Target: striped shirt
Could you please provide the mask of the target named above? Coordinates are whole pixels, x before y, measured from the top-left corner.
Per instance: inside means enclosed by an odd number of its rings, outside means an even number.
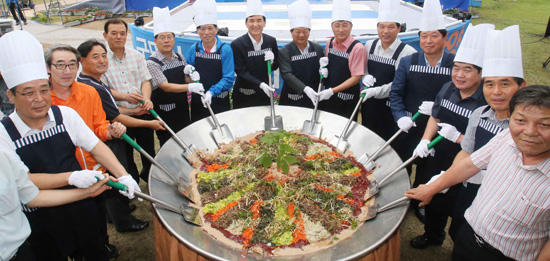
[[[502,131],[485,146],[470,155],[473,162],[480,169],[488,169],[478,193],[470,208],[465,212],[465,218],[472,227],[474,231],[493,247],[501,251],[504,255],[517,260],[535,260],[545,243],[549,240],[550,226],[550,158],[535,165],[524,165],[521,152],[513,140],[509,129]]]
[[[461,142],[461,146],[463,151],[470,153],[474,152],[476,136],[477,127],[481,125],[481,127],[494,134],[496,134],[504,129],[507,129],[509,125],[509,118],[502,120],[498,120],[496,113],[492,108],[483,113],[483,111],[490,105],[486,105],[479,108],[474,111],[470,116],[467,129]]]
[[[141,84],[145,81],[151,80],[151,76],[147,68],[146,61],[142,54],[135,50],[127,48],[126,47],[122,59],[120,59],[108,48],[108,53],[109,67],[106,73],[102,75],[101,80],[103,82],[112,89],[122,93],[129,93],[136,92],[141,93]],[[135,104],[131,104],[125,101],[117,101],[117,105],[127,108],[134,108],[138,106]]]
[[[167,82],[167,79],[163,72],[163,66],[151,60],[147,60],[147,67],[152,77],[151,82],[152,90],[158,89],[158,85],[164,82]],[[176,67],[181,65],[185,66],[187,64],[184,56],[180,54],[181,62],[180,62],[176,53],[173,50],[172,52],[170,60],[159,51],[158,50],[150,56],[157,59],[161,62],[166,66],[172,66]],[[182,77],[184,77],[183,68],[182,70]]]

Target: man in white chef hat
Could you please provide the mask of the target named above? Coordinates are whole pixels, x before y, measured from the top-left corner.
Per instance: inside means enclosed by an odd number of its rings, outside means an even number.
[[[550,129],[550,86],[532,85],[516,91],[512,98],[508,99],[508,89],[517,90],[515,84],[520,80],[523,86],[523,75],[519,26],[513,25],[501,31],[497,30],[489,32],[484,57],[483,67],[484,93],[492,107],[490,99],[496,107],[480,115],[484,118],[492,114],[502,116],[503,107],[509,107],[509,129],[501,130],[497,135],[478,133],[483,127],[488,132],[499,126],[482,124],[476,131],[476,144],[480,138],[482,147],[478,148],[470,155],[456,161],[442,176],[429,185],[423,185],[407,192],[406,196],[420,200],[422,205],[429,204],[434,194],[448,187],[463,182],[485,170],[478,193],[464,215],[466,222],[458,231],[452,255],[452,260],[550,260],[549,225],[550,211],[548,205],[550,201]],[[488,78],[492,82],[487,84]]]
[[[273,95],[274,90],[273,86],[268,86],[267,61],[271,62],[271,67],[272,71],[276,70],[279,66],[278,47],[276,39],[262,32],[266,24],[266,20],[260,0],[248,0],[245,23],[248,29],[247,33],[236,39],[231,44],[234,55],[235,72],[237,76],[234,86],[233,96],[233,108],[241,108],[255,106],[270,105],[270,95]]]
[[[197,71],[203,76],[201,81],[204,86],[205,92],[203,98],[197,94],[193,94],[191,105],[191,121],[194,122],[204,118],[210,116],[206,103],[210,104],[214,113],[219,113],[230,110],[229,92],[233,87],[235,69],[233,51],[230,45],[222,42],[217,35],[218,30],[217,21],[217,9],[215,0],[198,0],[193,5],[195,12],[194,20],[200,40],[190,47],[186,57],[189,66],[194,66]]]
[[[430,150],[425,146],[419,146],[414,152],[420,157],[427,157],[433,150],[438,151],[433,156],[428,158],[426,164],[426,178],[429,179],[450,167],[455,157],[461,149],[460,145],[466,131],[471,114],[476,109],[487,104],[483,95],[482,78],[483,55],[488,32],[494,29],[494,24],[481,24],[476,26],[472,25],[468,27],[455,57],[452,72],[452,80],[444,85],[436,96],[432,110],[427,112],[431,115],[426,126],[422,140],[430,141],[439,134],[447,139],[441,141]],[[445,229],[448,218],[454,211],[454,207],[460,185],[452,187],[447,193],[436,196],[430,205],[426,206],[425,223],[425,233],[413,239],[410,244],[416,248],[424,248],[432,244],[437,245],[442,242],[445,236]],[[457,231],[457,225],[460,221],[455,222],[448,233],[454,238]]]
[[[91,153],[100,164],[108,169],[118,169],[116,157],[105,144],[98,139],[74,109],[63,106],[51,106],[50,84],[48,79],[42,46],[32,35],[24,31],[15,31],[0,37],[0,69],[9,89],[7,95],[16,108],[15,112],[0,122],[0,149],[10,152],[13,158],[20,158],[28,169],[30,178],[38,188],[45,189],[87,188],[97,182],[97,178],[104,178],[96,171],[82,170],[75,156],[75,145]],[[106,260],[107,252],[100,235],[100,220],[95,201],[91,199],[85,199],[74,203],[53,208],[43,208],[35,209],[25,206],[23,208],[31,225],[32,233],[29,240],[35,255],[48,260],[67,259],[67,257],[83,257],[89,260]],[[128,187],[127,192],[120,192],[133,199],[134,190],[140,191],[137,184],[132,178],[119,181]]]
[[[421,52],[402,58],[395,73],[390,93],[390,104],[393,116],[399,129],[407,133],[400,135],[392,142],[392,146],[396,151],[403,161],[411,157],[416,147],[427,145],[426,141],[422,141],[422,145],[418,143],[421,139],[428,120],[427,116],[420,116],[414,123],[411,118],[418,110],[421,104],[431,108],[436,95],[444,84],[451,81],[451,74],[454,58],[454,54],[444,51],[445,41],[447,34],[445,23],[439,0],[425,0],[422,12],[419,37]],[[416,159],[413,163],[417,165],[414,186],[424,183],[430,179],[424,167],[426,161],[422,159]],[[423,221],[423,209],[419,209],[416,213],[420,220]],[[412,168],[410,164],[407,168],[410,175]]]
[[[362,115],[362,124],[377,134],[385,140],[388,140],[397,130],[397,126],[391,113],[389,100],[389,96],[395,72],[402,58],[417,52],[414,48],[402,42],[397,36],[401,30],[400,17],[400,12],[401,7],[400,0],[381,0],[379,5],[378,16],[377,30],[379,38],[374,40],[370,40],[366,42],[365,47],[367,54],[367,59],[365,75],[362,81],[363,85],[370,87],[362,91],[367,94],[361,109]]]
[[[281,92],[280,105],[289,105],[313,108],[317,98],[315,93],[320,82],[319,71],[319,59],[324,56],[323,49],[319,44],[308,41],[311,29],[311,20],[312,12],[311,7],[307,0],[298,0],[289,5],[288,12],[290,24],[290,31],[293,41],[282,48],[279,53],[280,59],[280,69],[284,84]]]
[[[147,60],[147,68],[152,76],[151,83],[152,88],[151,99],[155,107],[154,109],[168,126],[177,132],[190,124],[189,111],[189,107],[187,99],[187,92],[198,93],[205,90],[201,83],[194,83],[200,79],[199,73],[193,70],[191,66],[187,64],[184,56],[174,51],[175,41],[176,43],[175,35],[172,29],[170,12],[168,7],[163,8],[153,7],[154,23],[154,39],[157,49]],[[157,130],[156,132],[161,146],[171,137],[170,133],[164,130]],[[187,73],[191,77],[185,77]]]
[[[325,75],[324,90],[319,93],[319,101],[328,100],[319,105],[322,110],[334,113],[347,118],[350,118],[355,106],[359,100],[360,88],[359,83],[365,71],[366,54],[364,46],[350,34],[353,26],[352,22],[351,7],[350,0],[336,0],[333,2],[332,15],[332,22],[331,26],[334,36],[326,42],[325,55],[329,58],[321,60],[321,67],[326,66],[329,75]],[[326,71],[321,68],[320,71]]]

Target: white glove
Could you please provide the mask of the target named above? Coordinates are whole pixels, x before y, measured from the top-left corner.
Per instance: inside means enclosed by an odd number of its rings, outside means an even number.
[[[324,67],[320,67],[319,69],[319,73],[323,78],[327,78],[328,76],[328,69]]]
[[[75,171],[69,176],[68,183],[79,188],[87,188],[91,186],[97,182],[98,181],[96,177],[100,179],[100,180],[104,178],[101,171],[83,170],[79,170],[81,171]]]
[[[420,158],[424,158],[428,156],[429,155],[434,156],[435,152],[436,151],[432,148],[433,149],[428,149],[428,144],[431,142],[428,140],[426,140],[422,139],[415,149],[413,155],[419,156]]]
[[[411,117],[405,116],[403,117],[401,117],[397,122],[398,127],[403,131],[407,133],[412,127],[416,127],[416,124],[412,121]]]
[[[262,82],[259,87],[261,88],[268,97],[270,97],[271,93],[275,91],[275,89],[269,86],[265,83]]]
[[[321,59],[320,57],[319,64],[320,62],[320,67],[325,67],[329,64],[329,60],[328,57],[322,57]]]
[[[366,94],[362,101],[363,103],[368,99],[374,97],[377,92],[376,88],[369,88],[367,89],[366,89],[362,91],[361,90],[361,94],[365,93]]]
[[[307,86],[306,86],[303,91],[312,102],[314,105],[316,102],[317,91],[316,93],[311,87]]]
[[[431,116],[433,106],[434,102],[428,101],[424,101],[419,107],[419,112],[422,114],[426,115]]]
[[[187,64],[184,68],[184,74],[190,75],[188,74],[191,74],[194,70],[195,72],[195,67],[193,65]]]
[[[317,96],[319,97],[319,101],[328,100],[334,93],[332,89],[333,88],[328,88],[330,89],[326,89],[318,93]]]
[[[441,176],[443,175],[445,171],[441,171],[440,174],[435,175],[425,184],[428,185],[436,180]],[[450,188],[446,188],[441,191],[438,193],[445,194],[449,189]]]
[[[438,123],[437,125],[442,128],[438,131],[438,134],[442,136],[448,140],[453,142],[456,143],[459,138],[461,134],[456,128],[452,125],[444,123]]]
[[[204,92],[204,88],[202,84],[203,83],[189,83],[188,86],[188,91],[194,93],[198,94],[202,92]]]
[[[207,91],[204,96],[205,97],[201,97],[201,101],[202,101],[204,107],[207,108],[207,104],[209,105],[211,104],[212,96],[211,92],[209,91]]]
[[[126,175],[119,178],[118,179],[119,183],[124,184],[126,187],[127,185],[127,192],[125,191],[119,191],[121,194],[129,198],[129,199],[133,199],[134,197],[134,191],[138,191],[141,192],[141,191],[136,181],[129,175]]]
[[[372,87],[375,83],[376,82],[376,78],[375,78],[371,75],[370,74],[363,77],[362,82],[364,86]]]
[[[190,76],[190,77],[192,81],[196,82],[200,81],[200,75],[198,71],[194,71],[188,75]]]
[[[274,53],[271,51],[266,51],[264,54],[264,61],[270,61],[272,64],[274,60]]]

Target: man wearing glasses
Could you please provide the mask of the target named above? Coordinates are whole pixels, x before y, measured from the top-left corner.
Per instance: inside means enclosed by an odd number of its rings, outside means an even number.
[[[156,6],[153,10],[153,14],[155,18],[154,33],[154,39],[157,49],[147,60],[147,68],[152,76],[151,83],[153,90],[151,96],[156,111],[159,115],[176,133],[190,124],[189,109],[189,105],[187,99],[187,91],[197,93],[204,90],[202,84],[193,82],[200,80],[199,72],[191,70],[189,73],[192,79],[186,78],[184,71],[187,63],[183,55],[174,52],[175,39],[175,35],[171,29],[169,19],[170,15],[168,7],[161,9]],[[157,131],[157,135],[161,147],[171,137],[170,133],[163,131]]]

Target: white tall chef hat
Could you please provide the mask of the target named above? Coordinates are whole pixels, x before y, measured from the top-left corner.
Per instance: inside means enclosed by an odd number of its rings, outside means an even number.
[[[467,29],[461,42],[456,54],[454,61],[457,62],[462,62],[472,64],[483,68],[483,61],[485,46],[487,35],[489,31],[494,30],[495,26],[492,24],[480,24],[475,26],[470,24]]]
[[[444,19],[442,12],[442,8],[439,0],[426,0],[424,2],[422,14],[421,18],[420,31],[432,31],[437,30],[446,29]]]
[[[332,15],[332,22],[339,21],[343,20],[346,21],[352,22],[351,7],[351,5],[350,0],[334,0],[333,2]]]
[[[197,27],[202,25],[213,24],[217,25],[217,8],[215,0],[198,0],[193,4],[195,11],[194,22]]]
[[[289,5],[288,10],[288,15],[290,22],[290,28],[293,29],[299,27],[305,27],[311,29],[311,24],[312,10],[310,5],[307,0],[298,0]]]
[[[0,39],[0,70],[8,88],[12,89],[20,84],[39,79],[48,79],[47,69],[44,57],[43,47],[35,37],[26,31],[16,30],[3,35]]]
[[[380,0],[378,15],[378,22],[400,22],[399,11],[401,7],[400,2],[400,0]]]
[[[246,17],[248,17],[258,15],[265,16],[264,13],[262,5],[261,0],[247,0],[247,6]]]
[[[489,32],[487,38],[483,64],[482,77],[516,77],[523,78],[523,72],[521,48],[519,29],[519,25],[513,25],[501,30],[494,30]]]
[[[155,7],[153,8],[154,26],[154,36],[164,32],[173,32],[171,25],[171,17],[169,8],[167,7],[163,8]]]

